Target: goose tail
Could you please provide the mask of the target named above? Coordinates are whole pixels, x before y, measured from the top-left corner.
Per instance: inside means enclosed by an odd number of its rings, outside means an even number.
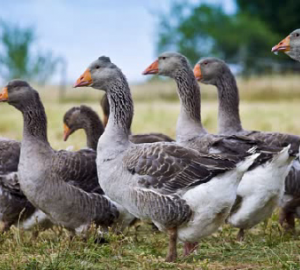
[[[289,154],[289,151],[291,147],[291,145],[287,145],[289,146],[283,148],[280,152],[277,153],[273,156],[272,163],[276,164],[277,166],[281,166],[286,165],[292,162],[295,158],[295,156]]]
[[[242,161],[237,164],[237,170],[242,173],[246,172],[253,163],[260,155],[260,153],[255,153],[256,149],[254,146],[255,149],[251,149],[247,151],[252,154],[248,156]]]

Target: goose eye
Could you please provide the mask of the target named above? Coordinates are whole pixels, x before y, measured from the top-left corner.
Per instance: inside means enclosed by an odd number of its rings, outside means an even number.
[[[162,60],[165,60],[167,58],[165,57],[161,57]]]
[[[204,65],[207,65],[208,63],[209,62],[204,62]]]
[[[101,67],[97,65],[95,68],[98,69]]]
[[[298,34],[297,32],[295,36],[298,37],[300,36],[299,32]]]

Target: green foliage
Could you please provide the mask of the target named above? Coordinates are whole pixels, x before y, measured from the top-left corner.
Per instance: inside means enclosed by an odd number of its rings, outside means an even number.
[[[269,69],[274,58],[270,51],[271,47],[280,40],[281,36],[276,32],[272,31],[269,25],[263,20],[259,16],[255,16],[252,12],[245,12],[239,11],[234,14],[226,14],[223,9],[219,6],[203,4],[188,4],[178,1],[171,5],[170,13],[160,14],[157,49],[159,53],[166,50],[173,50],[178,51],[187,56],[192,63],[195,63],[199,58],[207,56],[214,56],[219,57],[230,63],[240,64],[243,68],[243,71],[248,73],[260,73]],[[266,2],[271,3],[270,1],[254,1],[264,3]]]
[[[237,5],[240,13],[248,14],[248,15],[257,17],[259,19],[270,28],[273,32],[285,37],[287,35],[292,31],[300,27],[300,15],[299,17],[300,9],[300,2],[293,0],[284,0],[286,1],[278,0],[267,0],[269,1],[253,0],[250,1],[246,0],[236,0]]]
[[[53,57],[52,52],[34,52],[33,49],[37,40],[34,29],[32,28],[22,28],[16,25],[13,25],[0,21],[0,44],[1,48],[0,55],[0,73],[3,78],[7,80],[18,78],[37,81],[37,82],[42,83],[46,82],[51,76],[55,72],[58,61],[58,58]]]

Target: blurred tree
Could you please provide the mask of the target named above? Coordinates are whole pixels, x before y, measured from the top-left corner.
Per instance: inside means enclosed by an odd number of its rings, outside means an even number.
[[[53,57],[51,52],[34,52],[33,49],[36,38],[34,29],[30,28],[22,28],[18,26],[9,24],[2,21],[0,23],[0,73],[3,78],[7,80],[18,78],[33,80],[39,83],[45,83],[51,76],[55,72],[58,61],[58,58]]]
[[[237,0],[244,6],[243,9],[239,10],[234,14],[226,14],[220,6],[215,6],[203,4],[188,4],[184,1],[179,1],[173,2],[169,13],[161,14],[159,17],[157,51],[160,52],[167,50],[173,50],[178,51],[187,56],[192,63],[195,63],[199,58],[207,56],[214,56],[219,57],[230,63],[238,64],[242,67],[242,71],[247,74],[264,72],[269,70],[272,66],[274,56],[270,51],[272,46],[279,41],[281,37],[278,32],[272,31],[268,24],[263,21],[259,16],[255,16],[255,11],[251,6],[243,3],[249,1]],[[257,1],[253,2],[262,3],[269,2],[269,5],[275,5],[270,1]],[[275,9],[269,6],[267,9]]]
[[[263,22],[275,33],[285,36],[294,30],[300,27],[300,18],[299,14],[300,12],[300,1],[290,0],[284,0],[286,1],[278,0],[267,0],[263,1],[259,0],[250,0],[252,1],[244,0],[236,0],[236,2],[239,12],[245,14],[259,18]]]

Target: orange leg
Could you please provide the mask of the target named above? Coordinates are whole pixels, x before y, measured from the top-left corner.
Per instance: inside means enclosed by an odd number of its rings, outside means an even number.
[[[198,242],[192,243],[186,242],[184,245],[184,256],[187,256],[194,252],[197,248],[198,246]]]

